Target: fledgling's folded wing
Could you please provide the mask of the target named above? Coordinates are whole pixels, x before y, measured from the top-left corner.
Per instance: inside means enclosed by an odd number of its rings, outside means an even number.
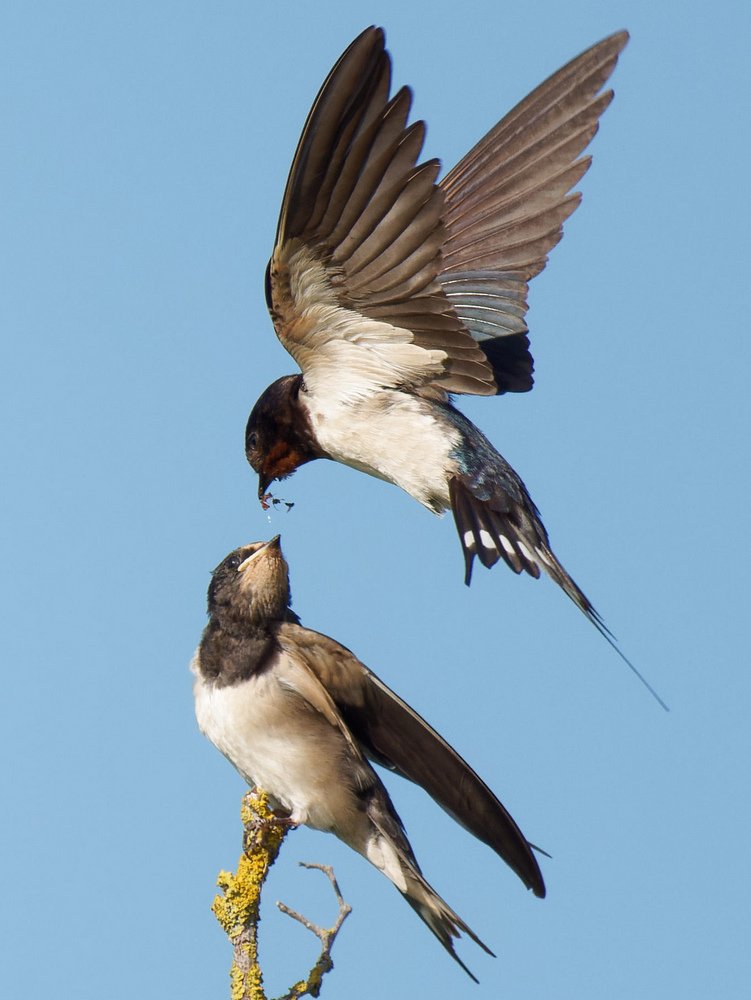
[[[601,92],[630,36],[623,30],[597,43],[547,79],[502,119],[439,184],[446,200],[442,220],[448,233],[442,249],[442,268],[438,278],[459,319],[477,340],[493,369],[499,392],[530,390],[533,367],[525,319],[528,281],[544,268],[549,252],[563,236],[563,223],[579,204],[582,195],[571,192],[590,166],[591,158],[579,156],[597,132],[599,118],[612,100],[613,91]]]
[[[404,87],[390,99],[391,68],[382,30],[369,27],[347,48],[325,81],[306,121],[286,186],[267,283],[269,305],[278,337],[300,366],[309,389],[320,387],[350,395],[365,394],[379,386],[406,386],[430,391],[493,394],[496,389],[489,363],[451,307],[436,277],[446,232],[441,220],[445,198],[435,183],[440,164],[435,160],[417,164],[425,133],[422,121],[407,125],[412,93]]]
[[[329,813],[334,833],[361,853],[390,879],[456,962],[477,982],[473,974],[456,953],[453,940],[464,932],[489,954],[494,954],[450,906],[441,898],[424,878],[407,837],[406,832],[387,791],[363,753],[363,748],[340,711],[340,705],[325,683],[326,669],[320,670],[321,636],[296,624],[281,625],[275,635],[282,653],[275,664],[275,678],[280,685],[304,700],[312,713],[318,713],[344,737],[339,752],[345,760],[345,787],[322,789],[335,808]],[[354,665],[360,666],[350,653],[328,639],[329,648]],[[363,809],[370,825],[367,841],[363,843],[361,822]],[[315,771],[316,742],[310,742],[310,767]],[[335,674],[347,688],[347,678],[335,670]]]
[[[321,683],[355,739],[371,759],[418,784],[461,825],[496,852],[537,896],[545,896],[544,880],[530,844],[503,805],[473,770],[435,730],[346,649],[333,639],[289,622],[280,627],[279,638],[287,636]]]

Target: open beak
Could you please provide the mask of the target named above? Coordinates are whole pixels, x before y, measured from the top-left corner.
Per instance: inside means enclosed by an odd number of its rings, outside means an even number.
[[[267,542],[262,544],[245,559],[238,567],[238,572],[244,572],[255,558],[262,553],[270,551],[275,551],[279,552],[280,548],[280,535],[278,534]]]

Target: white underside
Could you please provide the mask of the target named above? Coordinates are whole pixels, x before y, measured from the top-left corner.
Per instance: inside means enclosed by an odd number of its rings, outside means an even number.
[[[352,791],[346,772],[352,749],[340,730],[315,709],[297,692],[288,688],[284,680],[288,673],[294,682],[294,666],[283,656],[258,676],[233,686],[219,687],[202,679],[193,661],[195,707],[199,728],[233,765],[250,785],[260,787],[271,797],[273,805],[289,812],[293,822],[335,834],[364,856],[403,892],[407,889],[402,861],[396,847],[375,828]]]
[[[448,479],[457,466],[450,453],[459,441],[459,432],[436,421],[429,403],[413,395],[395,390],[383,390],[361,400],[318,399],[312,394],[300,395],[301,403],[306,408],[317,439],[321,446],[334,460],[395,484],[432,510],[441,511],[449,508]]]
[[[308,705],[296,692],[288,690],[279,683],[273,665],[258,676],[231,686],[218,687],[197,676],[194,686],[196,716],[200,729],[234,766],[250,785],[257,785],[269,793],[283,809],[289,811],[294,822],[325,830],[334,830],[350,819],[349,795],[342,779],[342,761],[346,745],[341,733]]]

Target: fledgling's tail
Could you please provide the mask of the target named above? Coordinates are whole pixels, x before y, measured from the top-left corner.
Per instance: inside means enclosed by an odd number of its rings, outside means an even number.
[[[454,940],[464,933],[488,954],[495,957],[493,953],[430,885],[422,874],[402,826],[385,789],[380,783],[368,791],[366,811],[370,829],[366,842],[360,849],[366,858],[390,880],[451,956],[474,981],[479,981],[458,956],[454,948]]]
[[[644,677],[619,648],[614,637],[591,602],[558,560],[550,546],[548,536],[538,511],[521,480],[515,474],[513,479],[508,478],[510,467],[505,466],[506,479],[513,492],[501,485],[486,491],[488,496],[478,497],[468,482],[454,475],[449,482],[449,492],[452,511],[462,546],[465,562],[465,583],[469,585],[475,556],[488,569],[502,558],[515,573],[525,572],[538,579],[543,570],[554,580],[603,636],[664,709],[669,708]]]
[[[471,971],[458,956],[453,945],[453,939],[461,936],[462,931],[488,954],[495,957],[493,952],[485,945],[469,927],[429,884],[418,870],[410,865],[404,868],[406,889],[397,886],[406,900],[425,923],[453,958],[475,982],[479,982]]]

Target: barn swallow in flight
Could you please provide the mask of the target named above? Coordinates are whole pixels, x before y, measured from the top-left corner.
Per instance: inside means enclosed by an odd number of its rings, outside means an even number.
[[[314,458],[332,459],[399,486],[436,514],[451,508],[464,552],[466,584],[476,556],[486,568],[503,559],[515,573],[549,574],[627,662],[597,611],[553,553],[542,519],[521,478],[479,430],[451,404],[451,393],[488,395],[531,390],[533,365],[525,319],[528,281],[544,268],[548,252],[561,240],[563,221],[579,206],[580,194],[570,192],[590,166],[590,157],[580,155],[598,130],[598,121],[614,94],[603,89],[629,37],[625,30],[602,40],[554,74],[505,116],[438,184],[439,160],[418,163],[426,126],[420,121],[407,125],[412,93],[405,87],[389,98],[391,67],[382,29],[368,28],[348,47],[324,82],[305,124],[286,185],[273,253],[266,272],[266,299],[278,338],[303,371],[272,382],[255,404],[246,426],[246,456],[259,478],[259,499],[268,507],[268,486]]]
[[[529,842],[499,800],[451,746],[347,649],[328,637],[304,627],[290,607],[289,571],[277,536],[267,543],[257,542],[234,550],[214,570],[208,592],[208,622],[192,664],[196,713],[200,729],[230,761],[248,783],[264,790],[272,799],[274,808],[294,823],[333,833],[386,875],[457,962],[471,975],[454,951],[453,939],[464,932],[486,951],[492,953],[425,880],[388,793],[369,761],[375,762],[422,786],[458,823],[493,849],[538,897],[546,895],[543,878]]]

